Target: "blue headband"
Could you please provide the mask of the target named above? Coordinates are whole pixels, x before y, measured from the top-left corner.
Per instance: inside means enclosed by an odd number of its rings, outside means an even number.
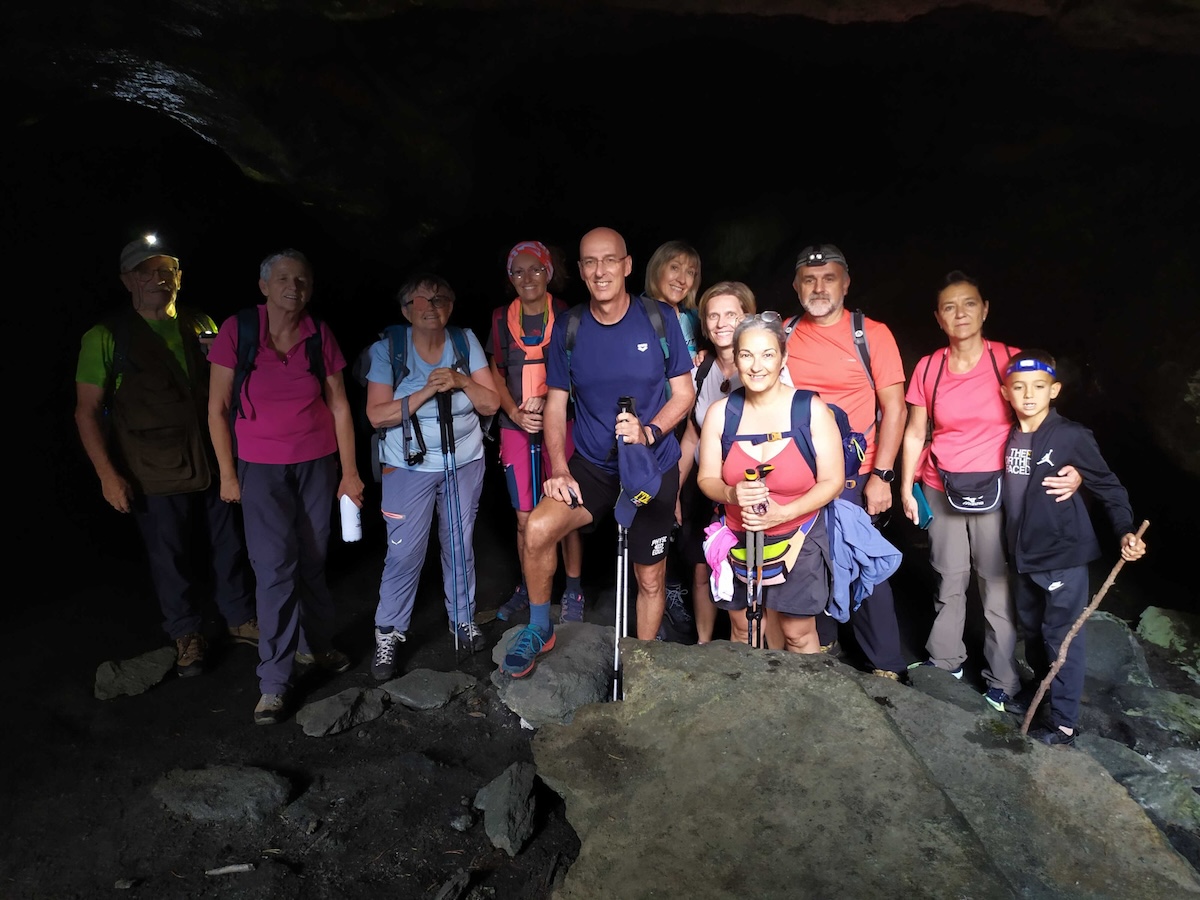
[[[1056,378],[1056,372],[1053,366],[1047,364],[1037,359],[1029,358],[1024,358],[1011,363],[1006,370],[1006,377],[1019,372],[1027,372],[1041,370],[1049,374],[1052,378]]]

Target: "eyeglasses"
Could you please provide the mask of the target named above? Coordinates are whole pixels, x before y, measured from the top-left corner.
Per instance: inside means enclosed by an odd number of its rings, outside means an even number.
[[[527,277],[532,279],[540,277],[547,273],[546,267],[540,265],[536,265],[525,268],[510,269],[508,272],[509,276],[519,280]]]
[[[607,270],[615,268],[620,263],[628,258],[628,254],[621,256],[606,256],[601,259],[590,257],[580,259],[579,262],[582,269],[586,272],[590,272],[595,270],[600,266]]]
[[[410,306],[419,301],[435,309],[440,309],[445,308],[453,303],[453,298],[443,295],[434,295],[429,297],[425,297],[420,295],[413,295],[404,306]]]
[[[134,273],[140,280],[148,280],[155,278],[164,281],[172,279],[178,272],[179,268],[163,267],[145,270],[146,269],[135,269]]]
[[[750,318],[768,324],[778,323],[782,321],[779,312],[772,310],[767,310],[761,313],[758,313]]]

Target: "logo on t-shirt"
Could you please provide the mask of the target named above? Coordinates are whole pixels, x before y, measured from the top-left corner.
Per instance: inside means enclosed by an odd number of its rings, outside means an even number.
[[[1045,454],[1037,463],[1038,466],[1045,464],[1053,466],[1054,464],[1051,458],[1051,454],[1053,453],[1053,449],[1051,449],[1045,453]]]
[[[1009,449],[1006,460],[1006,472],[1011,475],[1016,475],[1027,476],[1031,474],[1031,450],[1027,448],[1020,448],[1014,447]]]
[[[645,352],[648,348],[649,344],[647,343],[640,343],[636,345],[639,352]]]

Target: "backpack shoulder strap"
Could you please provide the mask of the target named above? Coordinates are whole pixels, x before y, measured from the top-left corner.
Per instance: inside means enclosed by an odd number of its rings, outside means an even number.
[[[986,345],[993,369],[999,384],[1003,386],[1004,382],[1003,378],[999,370],[995,355],[992,349],[991,341],[987,341]],[[1007,344],[1005,347],[1006,355],[1008,351]]]
[[[712,368],[715,361],[715,353],[708,353],[697,368],[695,375],[695,390],[698,395],[705,380]]]
[[[464,329],[457,326],[447,326],[447,330],[452,342],[455,353],[455,366],[464,374],[470,374],[469,362],[470,358],[469,342]]]
[[[567,359],[567,367],[569,375],[571,358],[584,309],[584,304],[578,304],[570,309],[566,315],[566,326],[564,334],[564,347]]]
[[[852,333],[856,352],[866,375],[872,391],[876,390],[875,380],[871,368],[870,354],[865,332],[865,315],[861,309],[855,309],[851,314]]]
[[[670,354],[666,333],[665,322],[658,301],[645,294],[639,296],[658,338],[664,358],[664,372],[666,368],[666,362],[669,358]]]
[[[409,326],[405,324],[395,324],[385,328],[382,337],[388,340],[389,346],[389,356],[391,367],[393,392],[410,372],[407,366],[407,347]]]
[[[728,395],[724,413],[724,422],[721,436],[722,460],[726,458],[732,446],[743,413],[745,396],[743,388],[739,388]]]
[[[790,337],[791,334],[801,318],[801,314],[795,314],[785,322],[784,329],[786,337]]]
[[[305,342],[305,351],[310,373],[314,375],[323,390],[326,375],[323,353],[322,320],[316,316],[310,313],[315,329],[313,334],[308,337]]]
[[[257,305],[239,310],[236,317],[237,337],[237,359],[233,379],[231,405],[231,415],[235,416],[242,415],[241,406],[241,398],[245,382],[255,366],[255,359],[259,341],[259,313]]]
[[[802,456],[815,476],[817,472],[815,445],[812,440],[810,423],[811,417],[811,400],[814,392],[806,390],[796,389],[793,395],[791,405],[791,414],[792,436]]]

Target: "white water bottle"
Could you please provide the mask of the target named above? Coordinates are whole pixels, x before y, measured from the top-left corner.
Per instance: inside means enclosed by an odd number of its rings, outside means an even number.
[[[362,536],[361,517],[361,511],[349,495],[343,495],[340,499],[340,506],[342,537],[344,542],[355,542],[361,540]]]

